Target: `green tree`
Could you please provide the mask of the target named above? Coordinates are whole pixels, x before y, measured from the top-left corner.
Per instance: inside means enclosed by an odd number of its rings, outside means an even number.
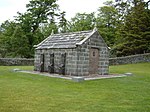
[[[40,30],[44,37],[45,38],[49,36],[50,35],[52,34],[50,33],[54,33],[54,34],[58,33],[58,25],[57,27],[56,23],[44,23],[46,24],[42,24],[40,27]],[[41,40],[40,38],[39,40]]]
[[[16,25],[16,23],[12,21],[7,21],[9,20],[5,21],[5,22],[1,24],[0,29],[0,47],[1,45],[0,49],[0,53],[1,57],[4,57],[2,58],[9,56],[10,56],[10,52],[12,51],[11,47],[12,49],[12,45],[10,39],[11,41],[11,37],[15,29]]]
[[[11,52],[12,50],[11,55],[12,57],[16,57],[29,58],[30,49],[28,45],[29,45],[28,39],[26,35],[24,35],[24,33],[21,27],[19,25],[17,26],[16,27],[11,37],[11,38],[10,42],[12,46],[11,47]]]
[[[65,17],[66,12],[62,11],[64,12],[60,13],[59,21],[60,19],[59,26],[59,31],[63,33],[67,32],[68,28],[67,27],[67,21]]]
[[[26,36],[23,36],[28,38],[24,40],[28,41],[25,43],[29,43],[28,46],[30,50],[27,57],[33,57],[34,51],[33,45],[37,44],[42,41],[45,37],[42,31],[41,30],[41,25],[47,23],[51,24],[51,25],[55,23],[55,17],[58,16],[58,5],[56,3],[57,0],[30,0],[29,4],[26,5],[27,9],[27,12],[23,13],[18,13],[18,16],[16,17],[16,21],[19,25],[24,33],[22,33]]]
[[[41,23],[45,23],[52,22],[54,21],[54,17],[57,16],[59,16],[57,12],[58,10],[58,5],[56,3],[57,0],[32,0],[29,2],[30,3],[26,5],[27,9],[27,13],[31,15],[30,16],[32,19],[32,21],[30,20],[32,23],[32,32],[34,33],[38,28],[40,24]]]
[[[125,18],[124,25],[121,30],[120,33],[122,37],[120,42],[115,48],[117,52],[117,56],[121,56],[134,54],[138,54],[148,52],[150,52],[150,19],[150,10],[146,8],[146,3],[141,0],[138,1],[134,0],[133,3],[133,8],[132,6],[131,10]]]
[[[0,27],[0,43],[1,47],[0,49],[0,53],[2,57],[6,57],[10,56],[15,57],[24,57],[28,58],[33,57],[34,53],[34,49],[33,47],[34,45],[39,43],[40,42],[53,31],[51,30],[54,29],[54,32],[58,32],[55,30],[58,30],[57,26],[55,22],[55,18],[59,16],[60,16],[58,6],[56,2],[58,0],[31,0],[28,2],[30,3],[26,5],[27,11],[24,13],[22,13],[18,12],[18,16],[15,17],[15,21],[7,21],[3,23]],[[47,26],[43,25],[46,24],[47,24]]]
[[[114,6],[112,1],[107,1],[109,2],[105,2],[105,6],[99,8],[98,11],[98,15],[96,20],[97,22],[97,26],[99,30],[100,33],[105,40],[108,45],[108,46],[112,47],[114,44],[116,40],[116,34],[118,22],[118,13]]]
[[[82,13],[77,13],[75,17],[70,20],[72,21],[69,21],[68,25],[68,29],[70,32],[79,31],[89,30],[93,29],[95,22],[95,18],[94,13],[88,14],[84,13],[80,14]]]

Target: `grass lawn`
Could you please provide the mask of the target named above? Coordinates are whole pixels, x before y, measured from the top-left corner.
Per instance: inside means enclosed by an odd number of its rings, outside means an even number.
[[[110,66],[110,73],[120,73],[131,72],[135,75],[121,78],[107,79],[102,79],[96,80],[86,81],[79,83],[73,82],[70,80],[61,79],[29,74],[25,73],[20,73],[11,71],[15,68],[19,68],[25,70],[30,70],[34,67],[26,67],[4,66],[0,66],[0,112],[150,112],[150,63],[142,63],[138,64],[134,64],[115,66]]]

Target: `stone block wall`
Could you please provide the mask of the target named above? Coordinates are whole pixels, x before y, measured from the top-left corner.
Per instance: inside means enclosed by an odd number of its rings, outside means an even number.
[[[145,53],[147,54],[140,54],[123,57],[111,58],[109,60],[110,65],[117,65],[126,64],[130,64],[144,62],[150,62],[150,53]]]
[[[48,50],[44,49],[46,50],[36,50],[35,55],[34,69],[37,71],[39,71],[40,67],[39,69],[40,61],[40,55],[43,53],[45,57],[45,61],[44,65],[45,63],[44,68],[45,66],[44,71],[48,72],[46,71],[48,71],[48,67],[50,64],[50,54],[53,53],[54,53],[54,68],[55,68],[54,70],[56,73],[59,72],[59,68],[61,64],[61,59],[62,59],[61,55],[62,53],[66,53],[66,69],[65,71],[67,75],[78,75],[76,74],[76,70],[77,58],[76,49],[46,49]]]
[[[100,36],[98,33],[99,32],[95,32],[92,36],[92,37],[87,40],[82,46],[78,48],[78,54],[79,52],[78,57],[79,55],[78,60],[78,75],[82,76],[83,75],[89,75],[89,54],[90,56],[89,52],[90,48],[95,48],[99,49],[99,65],[97,74],[102,74],[100,75],[108,74],[109,72],[109,55],[107,46],[104,41]]]
[[[34,64],[34,59],[30,59],[20,58],[0,58],[0,66],[33,66]]]

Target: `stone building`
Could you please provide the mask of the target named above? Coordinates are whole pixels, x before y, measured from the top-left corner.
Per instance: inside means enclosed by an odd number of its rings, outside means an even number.
[[[66,75],[77,76],[96,75],[94,74],[100,75],[104,75],[108,74],[109,70],[109,59],[108,48],[102,37],[101,37],[96,28],[92,29],[94,30],[86,31],[74,32],[68,33],[52,34],[47,38],[37,45],[35,45],[35,53],[34,70],[36,71],[54,73]]]

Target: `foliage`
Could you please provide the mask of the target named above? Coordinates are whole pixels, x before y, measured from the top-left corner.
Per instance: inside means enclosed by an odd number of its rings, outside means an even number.
[[[23,13],[18,12],[18,16],[16,16],[14,21],[5,21],[0,27],[0,46],[1,44],[0,53],[0,57],[21,57],[30,58],[34,56],[34,50],[33,46],[36,45],[53,33],[58,33],[73,32],[87,30],[91,30],[95,27],[97,27],[100,33],[108,45],[111,49],[110,52],[111,56],[124,56],[134,54],[145,53],[150,52],[150,12],[149,5],[150,1],[146,2],[143,0],[115,0],[115,2],[111,1],[106,1],[103,6],[98,9],[97,12],[89,13],[78,13],[69,21],[65,19],[66,14],[64,11],[60,11],[56,0],[30,0],[29,4],[26,5],[27,11]]]
[[[60,14],[59,20],[60,18],[59,27],[60,32],[64,33],[67,32],[68,28],[67,27],[67,19],[66,21],[65,14],[67,14],[63,11],[64,12],[60,13]]]
[[[1,57],[5,57],[10,55],[12,45],[11,42],[11,36],[12,36],[15,29],[16,25],[13,21],[11,22],[7,20],[8,21],[6,21],[1,25],[0,42],[1,47],[0,48],[0,53]]]
[[[95,22],[95,18],[94,13],[87,14],[85,13],[77,13],[75,17],[71,19],[71,20],[68,24],[69,33],[70,32],[81,31],[88,30],[92,30],[94,26]]]
[[[44,30],[40,30],[43,29],[40,27],[44,25],[42,24],[50,24],[48,28],[52,28],[56,26],[55,23],[55,17],[59,16],[58,7],[57,3],[56,5],[56,0],[31,0],[28,2],[30,3],[26,5],[27,11],[28,12],[22,13],[18,12],[18,16],[15,17],[15,21],[11,22],[6,22],[1,25],[2,33],[1,38],[4,38],[0,40],[1,44],[1,46],[4,46],[4,48],[2,47],[0,51],[1,51],[1,56],[6,57],[9,55],[12,57],[23,57],[28,58],[33,57],[34,51],[34,50],[33,46],[37,44],[43,40],[45,37],[51,33],[50,31],[47,35],[46,28],[47,28],[46,26]],[[13,27],[8,28],[10,27],[7,25],[9,25]],[[9,27],[4,27],[4,26],[8,26]],[[12,26],[12,22],[14,25]],[[5,41],[7,41],[9,42],[5,42]],[[6,45],[5,43],[6,43],[8,44]],[[4,53],[2,52],[5,51]]]
[[[118,26],[117,28],[118,23],[117,25],[118,21],[118,17],[117,13],[118,13],[113,4],[113,2],[109,1],[111,2],[106,2],[106,4],[105,2],[106,6],[100,7],[98,10],[98,15],[96,19],[97,19],[97,28],[98,28],[100,33],[105,40],[108,45],[108,46],[112,47],[114,43],[116,40],[116,34],[117,30]]]
[[[85,81],[81,83],[77,83],[67,80],[36,75],[34,74],[21,73],[17,72],[11,72],[15,68],[19,68],[23,70],[32,70],[34,67],[30,67],[2,66],[0,68],[0,112],[24,112],[28,111],[39,112],[50,112],[48,111],[57,112],[89,112],[149,112],[150,108],[150,82],[150,63],[141,63],[139,64],[124,65],[116,66],[110,66],[111,73],[118,73],[122,74],[126,72],[130,72],[135,75],[122,78],[103,79],[90,81]]]
[[[116,46],[117,56],[121,56],[135,54],[141,54],[146,52],[150,52],[150,37],[149,39],[150,35],[149,36],[150,32],[150,10],[146,9],[145,6],[145,2],[138,1],[140,2],[134,2],[134,7],[131,8],[130,12],[126,17],[124,22],[124,26],[121,29],[120,33],[121,37],[120,39],[124,41],[120,46]]]
[[[28,57],[28,55],[30,51],[30,49],[28,45],[29,45],[29,42],[27,37],[19,26],[16,26],[16,27],[11,37],[11,41],[10,39],[12,47],[11,48],[11,52],[12,50],[11,54],[13,57],[17,56],[24,57]],[[13,52],[14,51],[16,52]]]

